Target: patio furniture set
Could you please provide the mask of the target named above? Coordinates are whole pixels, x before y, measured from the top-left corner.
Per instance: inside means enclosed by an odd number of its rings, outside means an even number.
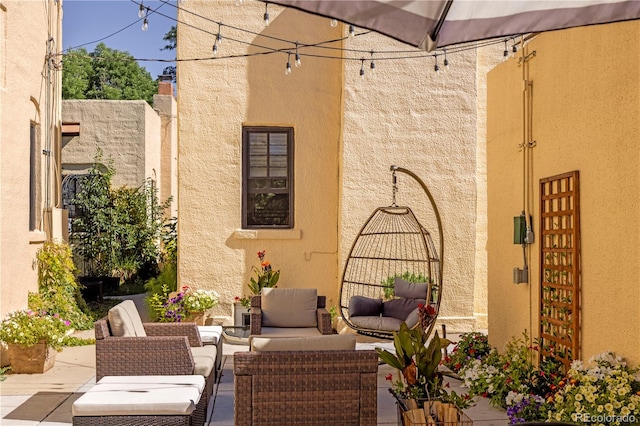
[[[316,289],[264,289],[262,296],[255,296],[252,301],[250,351],[234,353],[235,425],[286,424],[312,424],[369,425],[377,423],[377,382],[378,356],[374,350],[355,350],[355,335],[333,335],[325,296],[317,296]],[[193,323],[142,323],[133,301],[124,301],[111,309],[107,317],[95,322],[96,348],[96,384],[73,403],[73,425],[203,425],[206,420],[207,408],[220,370],[222,355],[222,327],[210,326],[199,327]]]

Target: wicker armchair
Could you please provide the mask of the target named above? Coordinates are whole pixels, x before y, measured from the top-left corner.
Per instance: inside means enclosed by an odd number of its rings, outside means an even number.
[[[344,350],[287,350],[236,352],[234,356],[235,406],[235,426],[286,425],[359,425],[368,426],[377,424],[377,381],[378,357],[376,351]],[[282,350],[282,344],[288,341],[333,339],[333,335],[307,338],[277,339],[275,347]],[[305,342],[301,344],[292,343],[293,347],[317,347],[317,344]]]
[[[106,376],[182,375],[202,374],[205,379],[205,387],[202,397],[194,415],[194,423],[201,424],[205,421],[207,405],[212,394],[217,372],[215,366],[217,350],[215,346],[203,346],[196,323],[142,323],[133,301],[125,300],[110,310],[108,317],[96,321],[94,326],[96,343],[96,381]]]
[[[253,296],[251,300],[250,321],[250,334],[274,337],[296,337],[332,334],[331,319],[330,313],[326,309],[326,297],[317,295],[316,289],[304,288],[292,289],[270,288],[263,288],[261,296]]]

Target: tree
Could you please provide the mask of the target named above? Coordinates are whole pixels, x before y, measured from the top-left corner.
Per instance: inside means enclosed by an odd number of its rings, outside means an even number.
[[[66,54],[63,61],[62,88],[63,99],[82,99],[145,100],[151,105],[153,100],[153,95],[157,93],[157,84],[146,69],[140,66],[129,53],[108,48],[105,44],[99,43],[91,54],[84,48],[75,49]]]
[[[163,40],[168,43],[162,48],[159,50],[175,50],[177,47],[177,26],[172,26],[170,30],[164,35]],[[170,66],[163,69],[163,75],[169,75],[172,77],[172,81],[175,82],[176,80],[176,66]]]

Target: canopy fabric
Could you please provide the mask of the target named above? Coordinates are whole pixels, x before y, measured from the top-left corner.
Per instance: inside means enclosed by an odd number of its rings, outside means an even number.
[[[456,44],[493,38],[629,20],[640,18],[640,0],[566,0],[562,1],[512,0],[418,0],[414,1],[384,0],[269,0],[268,3],[278,4],[339,20],[358,27],[372,30],[406,43],[429,51]]]

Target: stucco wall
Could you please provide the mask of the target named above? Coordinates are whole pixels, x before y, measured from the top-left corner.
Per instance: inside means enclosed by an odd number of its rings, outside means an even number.
[[[59,125],[59,119],[53,102],[47,102],[47,90],[57,82],[57,73],[53,72],[50,85],[43,76],[43,66],[45,62],[48,32],[58,46],[62,46],[60,26],[60,6],[57,2],[0,1],[0,218],[0,319],[12,310],[26,308],[28,291],[37,291],[37,272],[33,266],[36,252],[46,237],[42,220],[37,225],[38,231],[29,231],[29,197],[30,123],[35,121],[40,127],[39,140],[41,149],[49,148],[55,153],[55,144],[48,146],[44,137],[49,134],[54,135]],[[41,155],[38,176],[41,203],[38,207],[40,211],[44,206],[45,194],[45,156]],[[49,108],[50,114],[51,133],[46,132],[47,114]],[[57,194],[52,191],[49,195],[50,203],[55,204]],[[55,135],[48,139],[55,143]]]
[[[159,95],[154,95],[154,109],[161,118],[161,136],[160,147],[161,163],[161,179],[158,183],[160,189],[159,196],[160,200],[165,200],[173,196],[169,213],[169,217],[177,217],[177,114],[177,103],[175,99],[172,95]]]
[[[443,279],[444,290],[439,321],[446,324],[449,330],[462,331],[486,327],[486,281],[484,247],[486,226],[483,214],[485,198],[484,173],[484,110],[477,111],[483,98],[484,63],[492,65],[501,60],[501,53],[492,48],[485,52],[474,50],[448,55],[449,69],[444,68],[442,56],[438,59],[441,72],[434,72],[434,58],[377,60],[375,72],[369,69],[370,56],[366,57],[364,78],[359,77],[360,61],[346,62],[345,69],[344,144],[341,225],[341,269],[361,227],[376,207],[391,205],[392,198],[392,182],[389,166],[394,164],[411,170],[423,180],[433,195],[443,221],[445,249]],[[435,218],[427,196],[411,177],[399,173],[397,203],[409,206],[432,235],[437,247],[439,239]],[[407,46],[380,35],[370,34],[365,37],[349,37],[346,47],[351,49],[407,50]]]
[[[640,25],[637,21],[568,30],[539,35],[528,44],[527,53],[536,55],[526,62],[528,78],[533,84],[532,125],[533,133],[532,204],[535,231],[539,234],[539,179],[574,170],[580,171],[581,241],[581,327],[583,359],[606,350],[612,350],[636,363],[640,361],[640,291],[638,279],[640,253],[637,245],[639,208],[638,197],[640,182],[639,170],[640,62]],[[530,248],[530,284],[512,285],[512,270],[514,266],[522,267],[522,248],[513,244],[513,217],[521,213],[523,202],[522,152],[517,146],[522,143],[522,69],[514,59],[492,69],[488,78],[489,93],[488,100],[489,335],[492,344],[501,347],[511,336],[520,335],[526,327],[537,334],[540,275],[538,239]]]
[[[98,147],[102,150],[104,163],[111,159],[116,171],[111,184],[116,188],[124,185],[131,187],[141,186],[147,177],[154,178],[158,183],[162,182],[160,161],[161,131],[161,120],[157,113],[144,101],[102,100],[64,100],[62,110],[63,123],[80,123],[80,134],[67,141],[62,150],[63,173],[86,170],[93,163]]]
[[[178,256],[179,284],[215,289],[222,294],[218,314],[230,316],[234,297],[246,294],[252,267],[260,265],[256,253],[264,249],[274,268],[281,270],[280,287],[315,287],[332,302],[337,297],[338,253],[338,151],[341,124],[342,66],[341,61],[304,57],[301,68],[294,68],[292,75],[285,76],[286,53],[260,55],[261,48],[234,43],[231,39],[250,40],[257,45],[283,48],[283,43],[273,39],[239,33],[230,27],[234,26],[278,38],[291,38],[291,34],[297,34],[301,43],[339,38],[338,29],[329,26],[324,19],[270,5],[271,24],[266,27],[260,18],[264,12],[264,3],[246,2],[237,8],[225,1],[191,1],[183,3],[185,8],[211,20],[224,22],[219,56],[234,54],[256,54],[250,57],[178,62],[179,153],[178,162],[179,189]],[[295,226],[293,230],[241,231],[242,125],[293,126],[295,134]],[[186,25],[178,27],[178,59],[212,57],[213,37],[204,37],[202,32]],[[179,11],[178,19],[216,34],[217,25],[188,13]],[[340,55],[335,52],[323,51],[325,55]]]

